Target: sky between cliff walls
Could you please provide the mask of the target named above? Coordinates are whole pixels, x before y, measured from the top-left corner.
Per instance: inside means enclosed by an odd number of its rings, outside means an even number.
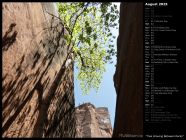
[[[97,93],[93,90],[90,91],[89,95],[82,95],[82,92],[80,87],[79,82],[76,78],[78,73],[78,71],[76,68],[76,66],[74,66],[74,84],[75,90],[74,88],[75,98],[75,106],[78,106],[83,103],[89,102],[96,106],[97,107],[107,107],[109,111],[112,127],[113,129],[115,113],[116,98],[116,94],[114,86],[113,77],[113,76],[115,72],[116,56],[114,56],[113,59],[113,63],[111,64],[106,64],[106,72],[104,73],[102,82],[99,89],[98,93]],[[111,29],[112,32],[114,36],[116,36],[115,41],[114,39],[115,46],[114,46],[117,51],[117,47],[116,45],[117,43],[118,29]],[[115,3],[113,3],[117,5],[118,10],[120,10],[120,4],[119,2]]]

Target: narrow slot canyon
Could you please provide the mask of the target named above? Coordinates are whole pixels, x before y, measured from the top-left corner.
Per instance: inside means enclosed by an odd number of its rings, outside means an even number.
[[[75,95],[74,70],[76,66],[74,53],[68,53],[73,49],[69,40],[65,37],[72,34],[63,22],[59,18],[57,6],[53,3],[9,3],[3,2],[2,7],[2,99],[2,138],[15,138],[19,137],[34,138],[61,138],[65,137],[69,138],[90,137],[129,137],[132,135],[142,137],[143,133],[143,3],[120,3],[119,24],[118,36],[116,36],[116,45],[117,51],[116,56],[116,69],[114,74],[110,75],[116,92],[108,94],[115,94],[117,100],[113,99],[116,103],[114,115],[110,112],[108,107],[104,106],[97,106],[90,102],[83,103],[78,106],[75,105],[76,100]],[[79,60],[83,65],[87,61],[83,61],[81,55],[79,55]],[[107,100],[107,94],[104,100]],[[77,52],[74,48],[73,52]],[[77,43],[79,38],[76,38]],[[90,54],[93,54],[91,49]],[[91,64],[91,62],[86,63]]]

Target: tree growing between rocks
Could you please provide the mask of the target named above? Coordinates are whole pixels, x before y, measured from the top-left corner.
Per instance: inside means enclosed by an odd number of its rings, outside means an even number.
[[[64,36],[67,42],[71,48],[68,53],[73,53],[77,67],[79,71],[78,78],[83,94],[88,93],[91,89],[95,89],[97,91],[101,82],[102,76],[105,71],[105,65],[107,62],[112,63],[112,56],[116,54],[114,47],[113,41],[116,37],[112,35],[111,28],[116,28],[118,22],[119,16],[119,12],[116,5],[109,2],[105,3],[91,2],[80,2],[78,3],[58,3],[58,11],[61,19],[69,33]]]
[[[105,64],[109,62],[112,63],[112,56],[116,54],[113,43],[113,39],[117,37],[112,35],[110,28],[117,26],[117,21],[119,17],[119,11],[117,10],[117,6],[110,3],[81,2],[77,3],[58,3],[58,10],[60,17],[56,17],[51,14],[55,18],[57,18],[61,20],[63,24],[63,32],[65,29],[69,32],[64,34],[64,37],[67,43],[67,55],[48,92],[40,99],[39,112],[38,118],[36,122],[35,128],[33,133],[33,137],[42,137],[46,122],[47,122],[47,111],[49,107],[56,90],[58,86],[58,83],[65,72],[65,69],[68,67],[69,59],[74,59],[77,64],[79,71],[78,77],[83,94],[87,93],[93,88],[98,90],[99,86],[101,82],[102,76],[105,70]],[[41,87],[39,79],[36,89]]]

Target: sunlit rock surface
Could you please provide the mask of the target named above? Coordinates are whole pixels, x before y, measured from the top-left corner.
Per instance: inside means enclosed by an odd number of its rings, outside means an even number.
[[[112,130],[110,118],[108,110],[106,107],[101,107],[95,108],[95,106],[89,103],[84,103],[76,108],[75,112],[76,116],[76,137],[88,137],[86,138],[95,137],[111,137],[112,135]]]
[[[64,74],[58,82],[59,83],[53,83],[67,54],[67,48],[66,43],[63,37],[63,27],[61,22],[57,19],[52,17],[50,14],[56,15],[57,13],[53,3],[9,3],[2,3],[2,13],[3,17],[2,24],[3,28],[2,29],[2,63],[3,61],[2,70],[2,115],[2,137],[33,137],[33,132],[37,130],[38,134],[34,136],[39,137],[75,137],[75,125],[74,112],[75,104],[74,100],[73,61],[69,62]],[[40,108],[43,103],[43,99],[50,89],[52,84],[58,84],[57,89],[53,90],[54,94],[47,110],[42,110]],[[43,126],[36,125],[36,122],[41,122],[44,117],[47,117]],[[43,111],[48,115],[43,115],[40,120],[37,116]]]

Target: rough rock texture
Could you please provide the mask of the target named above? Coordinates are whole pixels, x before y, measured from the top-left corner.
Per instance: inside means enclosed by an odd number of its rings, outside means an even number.
[[[143,134],[143,3],[121,3],[120,8],[119,34],[117,42],[117,62],[116,71],[114,77],[114,82],[116,90],[117,96],[116,110],[113,137],[127,137],[133,135],[139,135],[139,136]]]
[[[68,68],[65,69],[61,75],[59,75],[60,68],[67,54],[67,48],[66,43],[63,38],[64,30],[61,22],[47,13],[46,10],[51,13],[56,14],[54,6],[50,3],[3,3],[2,7],[3,15],[3,32],[2,37],[3,66],[2,71],[3,71],[2,88],[2,137],[75,137],[74,95],[73,90],[73,63],[69,64]]]
[[[76,137],[97,137],[111,137],[112,135],[112,130],[109,113],[107,108],[105,107],[103,107],[95,108],[94,105],[93,105],[89,103],[85,103],[77,107],[75,111],[76,115]]]

